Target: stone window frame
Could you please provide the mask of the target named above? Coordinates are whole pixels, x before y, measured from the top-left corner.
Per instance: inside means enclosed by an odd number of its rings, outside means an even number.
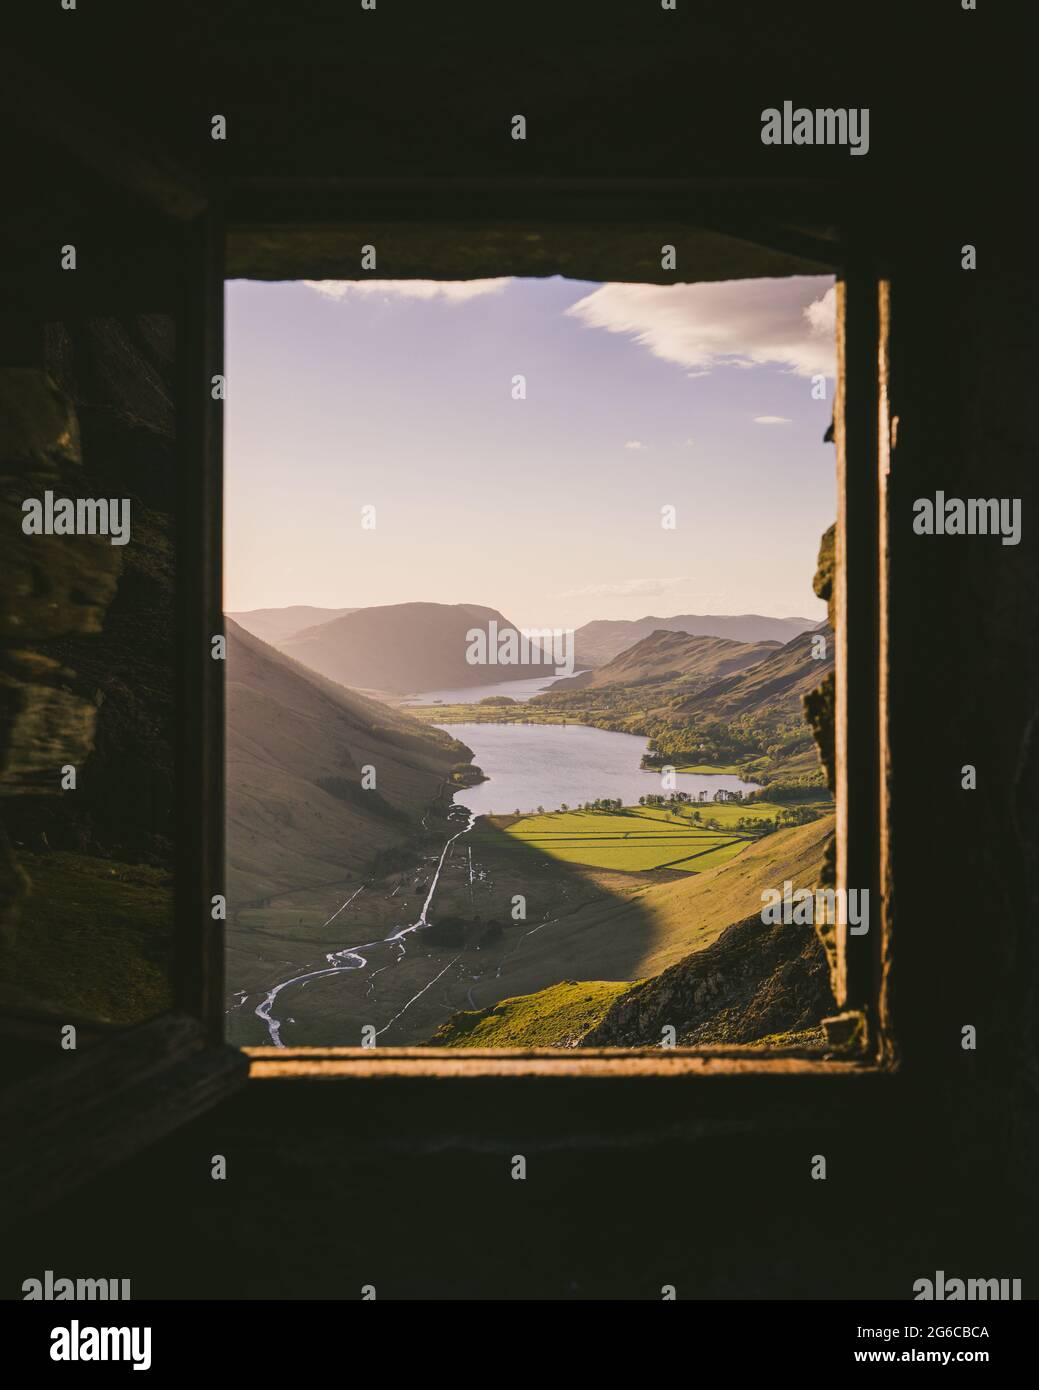
[[[882,697],[886,667],[886,485],[890,432],[886,419],[890,289],[869,252],[850,244],[833,264],[814,267],[836,274],[838,377],[833,411],[838,487],[834,597],[837,623],[836,682],[836,886],[869,889],[871,929],[863,938],[836,929],[835,993],[839,1012],[835,1038],[843,1031],[850,1044],[829,1057],[799,1052],[755,1053],[750,1048],[473,1049],[301,1047],[245,1047],[251,1081],[418,1078],[463,1080],[493,1077],[560,1078],[742,1076],[841,1076],[890,1070],[897,1054],[887,1028],[882,965],[889,953],[882,849],[887,845],[886,802],[887,745]],[[547,264],[541,247],[531,256],[522,243],[531,239],[529,224],[496,225],[493,259],[479,260],[479,214],[468,225],[467,259],[459,256],[457,228],[445,239],[436,221],[415,209],[413,219],[383,223],[383,245],[398,252],[380,261],[380,278],[459,278],[522,273],[582,275],[581,239],[596,223],[549,222]],[[227,278],[296,279],[346,275],[360,245],[372,238],[361,222],[354,229],[330,218],[318,235],[298,227],[270,226],[251,189],[243,191],[231,211],[228,236],[219,252]],[[696,234],[713,257],[711,278],[727,278],[717,270],[731,261],[737,278],[790,272],[775,263],[803,251],[765,232],[759,246],[726,240],[729,229],[745,234],[746,205],[727,213],[723,201]],[[599,200],[585,198],[581,212],[599,217],[621,249],[646,242],[629,195],[606,190]],[[668,282],[676,277],[646,274],[644,262],[630,278]],[[214,440],[208,466],[220,471],[219,444]],[[211,341],[222,341],[222,319],[209,327]]]

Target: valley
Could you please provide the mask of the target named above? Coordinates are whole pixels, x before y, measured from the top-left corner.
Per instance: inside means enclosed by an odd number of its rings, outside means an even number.
[[[341,685],[229,623],[228,1037],[244,1046],[460,1045],[471,1036],[489,1046],[578,1046],[622,1010],[631,991],[712,946],[735,924],[760,913],[762,891],[786,880],[808,887],[819,882],[833,825],[832,802],[815,764],[811,776],[774,787],[744,776],[749,764],[731,760],[785,718],[814,749],[799,708],[801,692],[820,672],[804,638],[753,643],[660,630],[589,674],[575,691],[567,680],[520,701],[504,694],[456,705],[378,700]],[[751,715],[740,748],[700,711]],[[761,768],[766,777],[784,772],[786,749],[773,744]],[[673,750],[674,776],[653,766]]]

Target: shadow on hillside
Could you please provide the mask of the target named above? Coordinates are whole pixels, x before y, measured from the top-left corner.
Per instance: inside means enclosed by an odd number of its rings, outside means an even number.
[[[646,884],[648,873],[600,869],[569,863],[481,818],[468,838],[474,859],[491,879],[490,898],[500,910],[502,933],[498,945],[505,962],[500,978],[501,997],[569,980],[630,980],[638,977],[639,967],[654,937],[653,918],[634,896],[624,893],[623,884],[630,883],[633,890]],[[525,918],[513,920],[514,899],[518,894],[524,898]],[[529,985],[529,978],[537,973],[544,976],[540,984]],[[517,979],[526,982],[522,991],[510,987]],[[480,902],[479,884],[473,900]]]

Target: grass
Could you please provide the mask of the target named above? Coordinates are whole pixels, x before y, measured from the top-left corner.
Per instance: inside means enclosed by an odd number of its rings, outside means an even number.
[[[599,981],[581,982],[565,981],[534,994],[508,998],[482,1010],[458,1013],[440,1027],[432,1042],[451,1047],[519,1047],[574,1046],[586,1033],[599,1024],[614,1001],[632,987],[630,982]]]
[[[743,850],[748,837],[708,830],[634,810],[615,813],[573,811],[513,818],[505,833],[562,862],[624,872],[642,872],[667,867],[692,874],[718,865]]]
[[[14,946],[6,965],[7,978],[24,998],[108,1021],[130,1023],[153,1017],[170,1007],[173,916],[172,876],[166,871],[65,852],[45,854],[21,853],[20,860],[32,883],[32,893],[23,903]]]

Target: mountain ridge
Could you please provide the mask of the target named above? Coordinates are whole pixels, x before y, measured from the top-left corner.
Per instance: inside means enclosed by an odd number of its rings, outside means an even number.
[[[226,613],[227,616],[252,635],[269,644],[275,644],[292,636],[305,628],[354,612],[355,608],[324,608],[307,605],[291,605],[284,607],[272,607]]]
[[[575,659],[577,665],[591,667],[603,664],[654,631],[667,630],[684,632],[691,636],[706,636],[744,642],[776,641],[784,643],[801,632],[817,627],[820,621],[796,617],[776,618],[758,614],[716,615],[685,614],[664,618],[648,616],[639,619],[593,620],[575,631]]]
[[[600,667],[554,682],[549,691],[595,688],[615,683],[628,685],[693,677],[709,680],[715,680],[756,664],[782,645],[775,641],[744,643],[725,638],[692,635],[674,629],[656,629]]]

